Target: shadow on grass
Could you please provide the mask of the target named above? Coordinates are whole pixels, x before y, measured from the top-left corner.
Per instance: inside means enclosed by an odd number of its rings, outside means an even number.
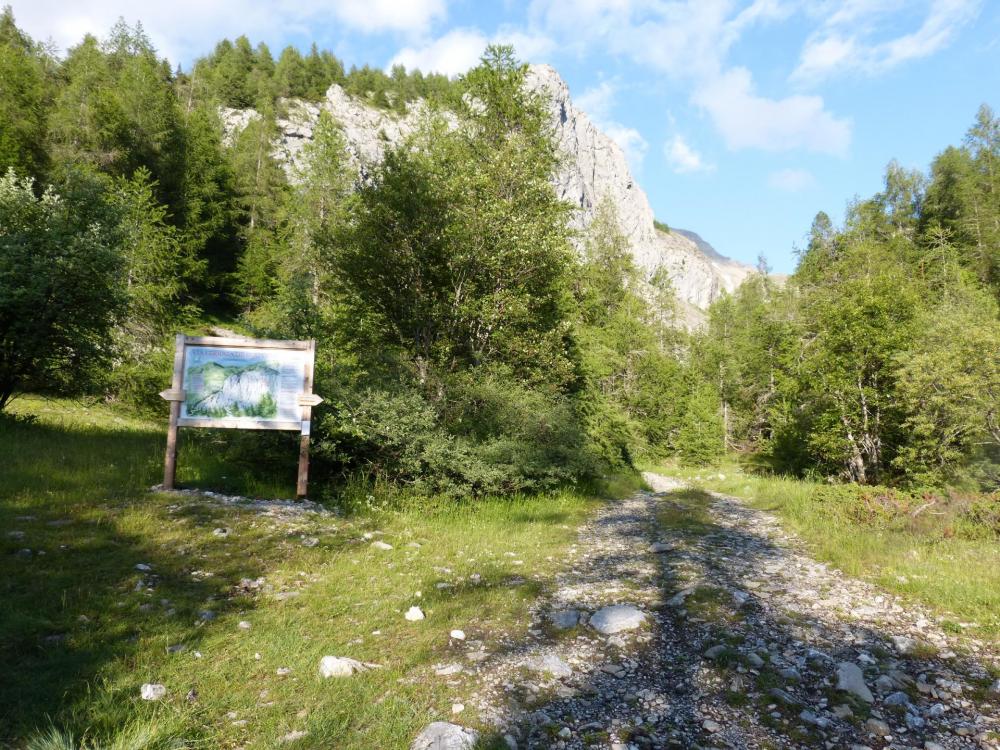
[[[242,578],[254,579],[264,571],[258,555],[225,555],[227,540],[215,540],[202,529],[219,559],[213,578],[199,579],[191,573],[205,563],[196,546],[176,546],[171,540],[172,524],[211,526],[213,513],[169,514],[166,498],[146,493],[161,469],[164,435],[132,428],[69,427],[0,416],[0,453],[4,458],[0,479],[0,659],[5,666],[5,678],[0,681],[0,747],[32,734],[52,721],[75,732],[114,732],[120,727],[100,725],[131,707],[132,716],[152,715],[153,707],[137,702],[137,693],[110,695],[105,699],[122,705],[116,710],[91,710],[97,687],[134,663],[139,643],[160,648],[183,643],[188,652],[195,651],[211,619],[254,607],[253,598],[233,594],[232,583]]]

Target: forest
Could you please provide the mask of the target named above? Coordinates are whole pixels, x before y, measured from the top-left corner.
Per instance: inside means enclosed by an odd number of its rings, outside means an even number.
[[[317,339],[317,392],[325,397],[313,432],[317,470],[331,488],[353,481],[460,498],[555,488],[668,457],[699,466],[735,452],[762,471],[919,491],[998,491],[1000,475],[1000,118],[984,104],[960,144],[938,153],[927,174],[890,163],[880,193],[850,202],[842,227],[818,212],[794,275],[780,282],[763,271],[711,307],[705,329],[689,334],[673,324],[671,290],[642,284],[609,203],[580,238],[568,226],[571,208],[557,200],[549,180],[559,164],[542,101],[522,86],[526,69],[509,47],[489,47],[478,66],[455,80],[416,71],[350,68],[328,52],[285,49],[276,60],[264,44],[225,40],[185,72],[160,57],[141,28],[119,23],[101,40],[88,36],[61,57],[20,30],[8,6],[0,23],[0,411],[20,394],[35,392],[96,398],[141,411],[165,410],[155,394],[169,383],[172,333],[223,325],[253,336]],[[402,113],[418,99],[429,103],[420,132],[359,175],[347,159],[338,123],[324,115],[295,180],[271,155],[277,117],[288,97],[319,100],[332,83],[378,107]],[[222,107],[253,107],[262,115],[227,143],[219,114]]]

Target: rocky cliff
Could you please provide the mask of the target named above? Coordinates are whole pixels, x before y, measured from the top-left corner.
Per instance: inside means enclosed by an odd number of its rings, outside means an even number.
[[[527,85],[547,95],[555,136],[565,158],[553,184],[559,196],[578,208],[573,219],[574,228],[583,229],[590,223],[601,200],[606,197],[614,203],[623,233],[629,238],[637,266],[647,280],[662,268],[670,278],[680,303],[681,321],[690,327],[700,324],[702,311],[725,291],[733,291],[754,269],[722,257],[696,234],[682,230],[663,232],[654,227],[654,216],[645,193],[634,180],[622,149],[573,104],[566,84],[550,65],[530,66]],[[386,148],[403,140],[417,129],[423,113],[421,104],[414,105],[403,117],[368,106],[336,85],[330,87],[325,100],[317,104],[295,101],[287,102],[287,115],[278,122],[280,136],[274,148],[293,176],[304,146],[310,139],[322,109],[329,112],[342,127],[350,157],[363,175],[367,165],[379,162]],[[229,137],[257,114],[246,110],[223,110],[223,115]]]

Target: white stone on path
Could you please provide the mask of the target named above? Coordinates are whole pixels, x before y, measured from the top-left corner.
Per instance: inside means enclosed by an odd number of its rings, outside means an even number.
[[[590,625],[599,632],[606,635],[611,635],[619,632],[636,629],[642,626],[646,619],[646,614],[634,606],[628,605],[612,605],[598,610],[590,619]]]
[[[465,632],[459,629],[455,629],[450,631],[450,637],[457,640],[465,640],[466,638]]]
[[[671,545],[665,543],[659,542],[652,543],[649,548],[649,551],[653,553],[665,553],[671,551]]]
[[[249,630],[251,627],[251,623],[248,621],[241,621],[238,623],[238,627],[243,630]]]
[[[464,711],[465,705],[458,703],[452,705],[452,715],[456,715]]]
[[[296,741],[303,738],[309,734],[305,731],[299,730],[295,730],[288,733],[282,737],[280,741],[283,743],[288,743]]]
[[[462,664],[452,663],[435,668],[435,674],[438,676],[449,676],[461,673],[463,670]]]
[[[891,637],[891,641],[898,652],[903,655],[910,655],[916,652],[920,644],[916,639],[906,636],[896,635]]]
[[[479,739],[479,732],[447,722],[433,722],[423,729],[410,746],[410,750],[473,750]]]
[[[551,653],[533,657],[527,660],[524,665],[536,672],[546,672],[557,678],[564,678],[572,675],[572,668],[562,659],[556,655]]]
[[[135,569],[142,572],[148,572],[152,570],[152,566],[144,563],[140,563],[135,565]]]
[[[380,540],[372,542],[371,546],[376,549],[383,550],[392,550],[393,546],[387,543]]]
[[[143,700],[150,701],[156,701],[166,697],[166,688],[163,684],[146,683],[141,686],[140,695]]]
[[[837,689],[851,694],[868,703],[872,703],[875,699],[867,686],[861,669],[856,664],[849,662],[840,662],[837,668]]]
[[[409,621],[419,621],[425,619],[425,616],[423,612],[420,608],[416,606],[412,606],[405,614],[405,619]]]

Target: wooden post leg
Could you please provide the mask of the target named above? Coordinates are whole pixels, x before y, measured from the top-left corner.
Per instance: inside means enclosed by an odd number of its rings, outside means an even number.
[[[170,416],[168,430],[164,469],[163,490],[174,490],[176,471],[178,421],[181,409],[181,400],[183,396],[181,389],[183,377],[183,372],[185,337],[182,333],[175,336],[175,355],[171,391],[160,393],[161,397],[170,397]]]
[[[172,401],[170,405],[170,418],[167,436],[167,442],[164,469],[163,490],[170,490],[174,489],[176,472],[177,438],[178,429],[177,422],[180,411],[180,401]]]
[[[307,496],[309,463],[309,446],[310,438],[309,434],[303,434],[300,439],[300,446],[298,470],[297,485],[297,495],[298,499],[305,499]]]
[[[309,445],[311,430],[311,412],[312,408],[309,402],[302,403],[301,412],[302,428],[300,440],[300,447],[297,484],[297,499],[305,499],[307,495],[309,460]],[[303,393],[312,395],[315,351],[315,340],[310,340],[304,371]]]

